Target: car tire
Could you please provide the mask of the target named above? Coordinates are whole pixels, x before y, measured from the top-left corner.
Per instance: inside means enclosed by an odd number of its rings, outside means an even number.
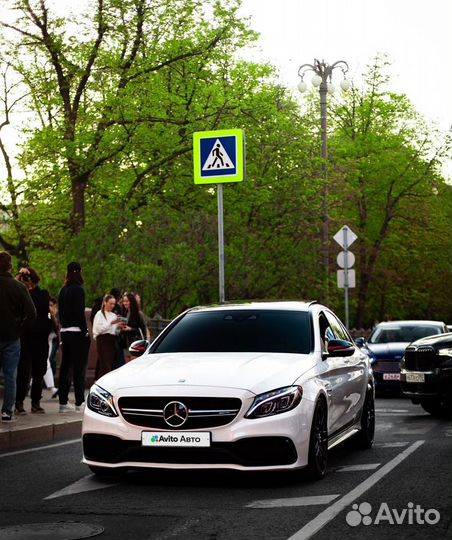
[[[374,393],[372,389],[369,389],[366,395],[361,414],[361,428],[359,433],[356,437],[359,447],[364,449],[368,449],[372,447],[374,441],[375,429],[375,410]]]
[[[420,403],[422,407],[425,411],[433,416],[437,417],[441,416],[445,413],[445,409],[441,400],[432,398],[434,399],[421,399]]]
[[[327,407],[324,399],[319,399],[316,404],[314,411],[312,422],[309,445],[308,464],[306,468],[307,475],[310,479],[317,480],[324,478],[327,468],[328,446],[327,413]]]

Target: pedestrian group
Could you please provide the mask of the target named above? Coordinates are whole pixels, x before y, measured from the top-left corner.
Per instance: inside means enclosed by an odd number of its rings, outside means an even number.
[[[4,388],[1,421],[5,423],[15,422],[17,415],[26,415],[25,398],[30,395],[32,413],[41,414],[46,412],[41,405],[43,381],[52,393],[52,398],[59,398],[59,413],[82,412],[85,402],[85,385],[90,339],[85,311],[86,300],[81,265],[77,262],[68,263],[66,278],[56,301],[47,291],[39,287],[40,277],[32,267],[22,267],[16,276],[12,276],[12,259],[9,253],[0,251],[0,364],[3,370]],[[108,294],[96,300],[91,311],[92,336],[97,346],[97,362],[95,372],[95,380],[131,360],[128,348],[136,340],[149,339],[150,335],[141,308],[141,299],[139,295],[113,288]],[[57,389],[55,383],[55,376],[57,372],[57,353],[61,343],[61,356]],[[75,404],[69,403],[70,384],[73,384]]]

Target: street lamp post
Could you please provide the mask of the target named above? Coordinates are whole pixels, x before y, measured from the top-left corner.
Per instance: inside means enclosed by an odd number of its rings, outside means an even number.
[[[324,60],[320,61],[315,59],[313,64],[304,64],[299,68],[298,73],[301,79],[298,85],[298,90],[304,93],[307,89],[307,85],[304,81],[304,76],[309,72],[313,72],[312,85],[319,88],[321,116],[321,134],[322,146],[321,155],[322,159],[323,179],[324,183],[322,193],[322,214],[323,218],[321,239],[322,251],[322,263],[324,274],[324,282],[325,286],[324,299],[324,303],[329,304],[329,225],[328,202],[328,169],[327,165],[328,155],[327,116],[327,95],[334,92],[335,88],[332,82],[332,74],[335,69],[340,69],[344,77],[340,84],[341,88],[345,91],[349,89],[351,83],[345,78],[348,71],[348,65],[345,61],[340,60],[332,64],[327,64]]]

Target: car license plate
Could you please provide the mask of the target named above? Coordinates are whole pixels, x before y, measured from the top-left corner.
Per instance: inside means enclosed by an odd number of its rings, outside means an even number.
[[[400,373],[383,373],[383,380],[400,380]]]
[[[424,383],[425,381],[425,374],[421,372],[416,372],[418,373],[406,373],[406,382],[409,383]]]
[[[142,446],[163,447],[210,447],[211,441],[211,436],[210,432],[142,432]]]

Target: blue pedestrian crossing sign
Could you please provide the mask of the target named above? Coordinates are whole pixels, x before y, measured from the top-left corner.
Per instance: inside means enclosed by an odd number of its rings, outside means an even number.
[[[233,182],[241,182],[244,178],[244,137],[243,130],[239,129],[198,132],[193,133],[194,167],[194,180],[195,184],[207,184]]]

